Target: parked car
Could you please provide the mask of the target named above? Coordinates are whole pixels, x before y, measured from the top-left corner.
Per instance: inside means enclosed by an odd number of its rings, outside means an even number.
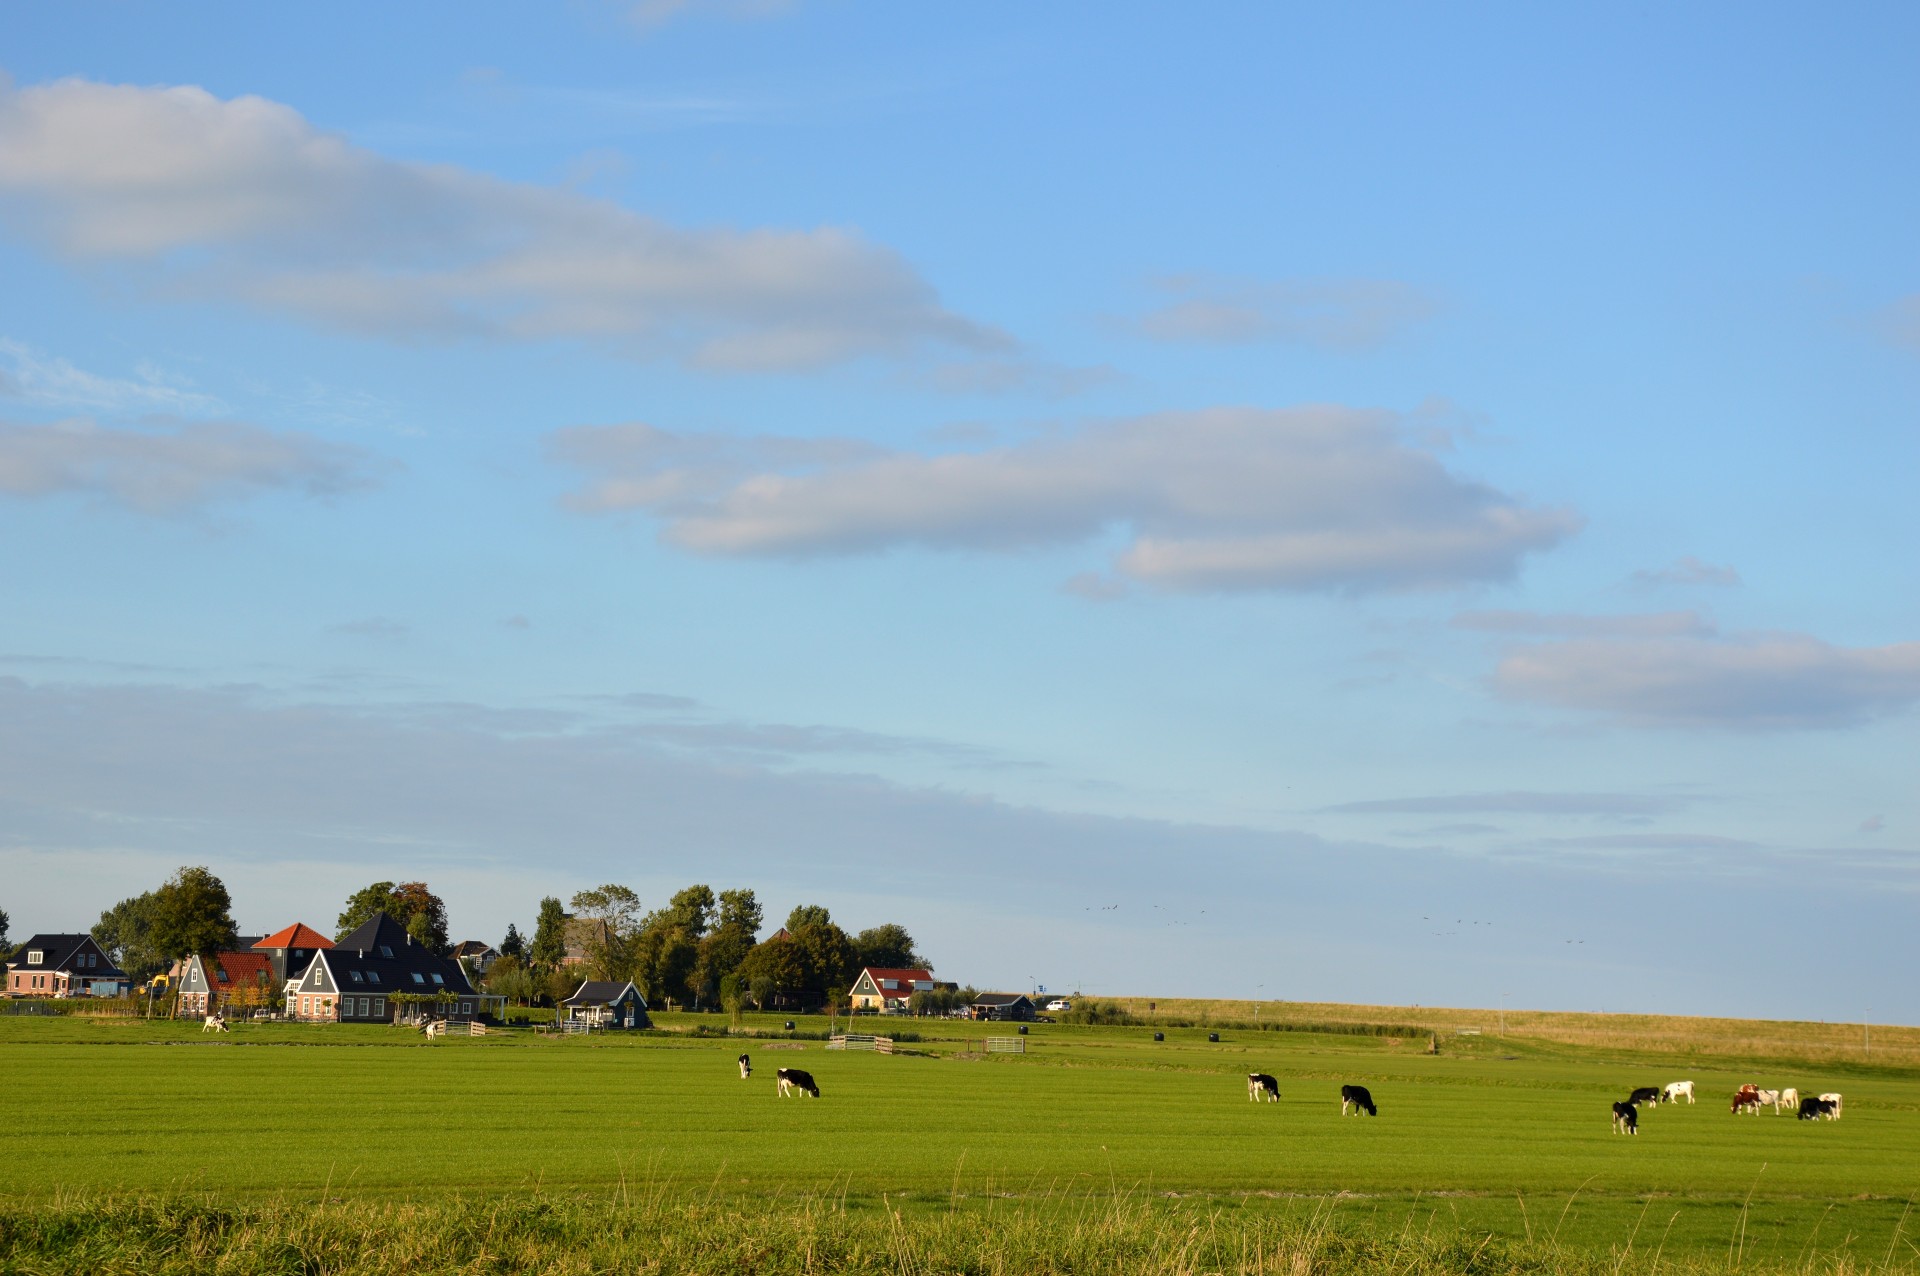
[[[1069,1000],[1063,999],[1054,999],[1046,1004],[1044,1008],[1049,1011],[1066,1011],[1072,1009],[1072,1004]]]

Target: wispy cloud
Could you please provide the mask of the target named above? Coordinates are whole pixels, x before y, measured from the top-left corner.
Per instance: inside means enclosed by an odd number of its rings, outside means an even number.
[[[1323,812],[1339,814],[1509,814],[1556,816],[1643,816],[1667,814],[1685,809],[1695,800],[1685,796],[1613,793],[1506,791],[1452,794],[1357,801],[1320,808]]]
[[[402,623],[383,616],[374,616],[345,622],[331,626],[331,632],[354,637],[371,639],[379,641],[394,641],[405,637],[409,632],[409,627]]]
[[[218,398],[194,390],[190,382],[148,361],[136,368],[136,378],[118,378],[87,371],[64,359],[46,354],[16,340],[0,337],[0,395],[55,408],[109,413],[156,412],[187,416],[225,413],[226,407]]]
[[[277,489],[311,497],[330,498],[374,484],[378,466],[362,451],[294,432],[277,432],[235,422],[191,422],[141,429],[108,428],[85,418],[48,425],[0,424],[0,496],[41,497],[64,493],[88,495],[147,514],[166,514]]]
[[[1223,408],[1102,423],[1056,436],[987,450],[923,454],[883,450],[844,439],[762,439],[728,442],[637,425],[571,428],[550,436],[553,459],[588,471],[589,482],[569,499],[581,511],[643,510],[663,519],[668,541],[703,554],[799,557],[875,552],[905,545],[991,551],[1086,542],[1116,527],[1132,534],[1113,566],[1119,577],[1165,590],[1389,590],[1443,587],[1513,577],[1525,555],[1549,549],[1579,529],[1577,514],[1538,507],[1448,471],[1430,452],[1408,441],[1393,414],[1327,406],[1284,409]]]
[[[1840,647],[1803,633],[1723,634],[1707,631],[1670,635],[1624,633],[1544,642],[1516,647],[1502,658],[1493,677],[1494,688],[1510,698],[1606,715],[1626,724],[1663,727],[1796,728],[1849,726],[1905,710],[1920,702],[1920,641],[1861,648]]]
[[[1733,567],[1710,564],[1688,554],[1665,568],[1636,570],[1631,578],[1635,585],[1646,587],[1673,585],[1678,586],[1701,586],[1733,587],[1742,583],[1739,573]]]
[[[1225,344],[1263,341],[1303,344],[1332,350],[1359,351],[1375,349],[1435,315],[1437,302],[1401,281],[1364,279],[1319,279],[1264,282],[1182,274],[1153,281],[1164,302],[1127,324],[1134,330],[1156,341]]]
[[[235,301],[370,335],[396,339],[595,340],[637,357],[672,357],[720,371],[805,368],[867,356],[903,357],[928,349],[1000,356],[1016,348],[1007,335],[944,309],[933,288],[897,255],[849,230],[692,230],[675,227],[576,192],[508,182],[456,167],[391,160],[315,128],[289,107],[254,96],[223,100],[197,87],[144,88],[71,79],[17,90],[0,87],[0,191],[13,226],[76,260],[97,264],[140,263],[166,296]]]

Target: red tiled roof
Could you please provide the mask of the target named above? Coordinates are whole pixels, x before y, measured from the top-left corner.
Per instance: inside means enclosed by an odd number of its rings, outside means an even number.
[[[877,988],[883,997],[903,998],[910,997],[915,990],[914,985],[916,981],[933,985],[932,971],[921,969],[884,968],[864,968],[863,972],[872,977]],[[887,986],[886,980],[898,980],[898,987]]]
[[[227,978],[221,982],[216,974],[216,987],[231,990],[252,987],[266,987],[272,983],[272,970],[271,959],[263,953],[249,952],[226,952],[215,955],[220,968],[225,971]],[[266,983],[261,983],[260,976],[264,971]]]
[[[304,948],[308,949],[330,949],[334,947],[333,941],[302,923],[296,923],[261,940],[252,947],[257,950]]]

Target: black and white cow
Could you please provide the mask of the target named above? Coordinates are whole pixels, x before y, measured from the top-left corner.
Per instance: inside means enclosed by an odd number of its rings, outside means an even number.
[[[790,1091],[796,1094],[804,1094],[817,1098],[821,1095],[817,1084],[808,1072],[798,1069],[781,1067],[777,1071],[777,1097],[786,1097]]]
[[[1799,1120],[1814,1120],[1823,1117],[1833,1119],[1837,1114],[1837,1105],[1834,1101],[1812,1096],[1801,1098],[1797,1115]]]
[[[749,1054],[744,1053],[739,1056],[737,1061],[741,1078],[746,1079],[750,1077],[752,1071]]]
[[[1662,1089],[1658,1087],[1642,1087],[1633,1089],[1626,1102],[1630,1104],[1637,1105],[1644,1103],[1651,1105],[1657,1105],[1661,1100],[1663,1093]]]
[[[1631,1102],[1616,1102],[1612,1103],[1613,1125],[1615,1132],[1637,1135],[1637,1107]]]
[[[1262,1073],[1248,1074],[1248,1097],[1250,1101],[1259,1101],[1264,1098],[1270,1101],[1278,1101],[1280,1094],[1275,1077]]]
[[[1371,1116],[1377,1116],[1377,1107],[1368,1089],[1363,1086],[1346,1084],[1341,1086],[1342,1116],[1348,1115],[1350,1104],[1355,1114],[1362,1111]]]
[[[1838,1092],[1825,1092],[1818,1096],[1821,1101],[1831,1105],[1831,1110],[1827,1114],[1830,1119],[1839,1119],[1842,1114],[1842,1095]]]

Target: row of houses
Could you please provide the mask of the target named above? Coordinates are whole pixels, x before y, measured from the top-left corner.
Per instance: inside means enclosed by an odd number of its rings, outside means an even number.
[[[196,1018],[218,1011],[264,1007],[277,998],[288,1017],[304,1022],[393,1022],[398,1019],[499,1017],[506,1000],[473,984],[497,955],[489,946],[470,940],[447,958],[416,942],[400,923],[382,911],[336,942],[299,921],[270,935],[239,939],[234,950],[184,959],[168,974],[178,1016]],[[15,997],[119,996],[131,992],[131,982],[89,935],[34,935],[7,964],[6,993]],[[646,1000],[633,983],[589,980],[561,1005],[567,1017],[605,1027],[651,1028]],[[904,1014],[914,993],[957,989],[957,984],[936,981],[927,969],[870,967],[861,970],[849,994],[854,1011]],[[987,993],[967,1007],[972,1019],[1032,1020],[1034,1003],[1022,994]]]

